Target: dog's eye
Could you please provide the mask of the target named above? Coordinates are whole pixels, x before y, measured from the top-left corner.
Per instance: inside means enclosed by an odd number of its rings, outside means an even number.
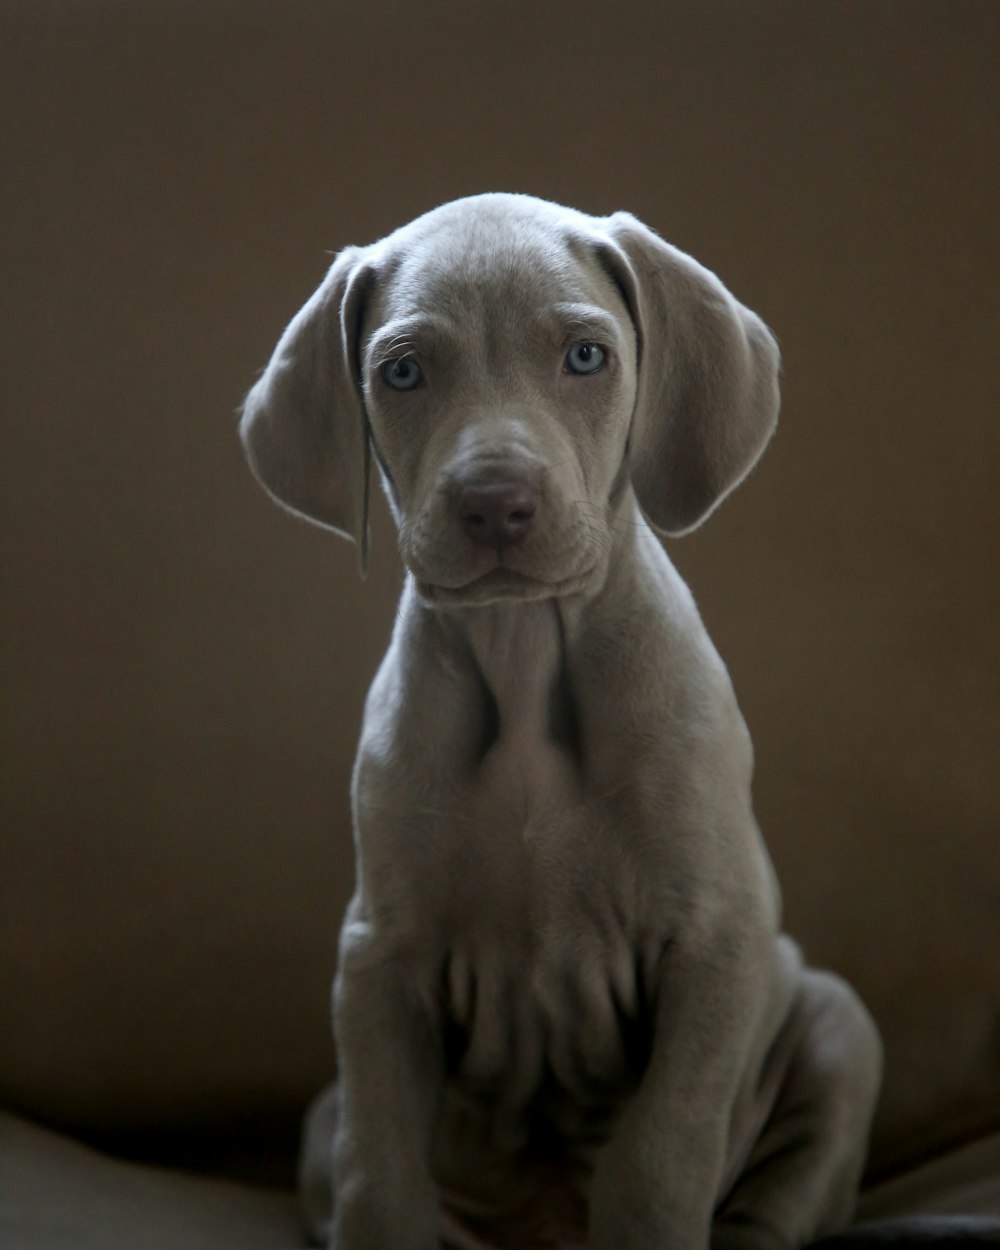
[[[565,357],[566,367],[570,372],[578,374],[593,374],[600,370],[605,362],[605,352],[600,346],[592,342],[579,342],[570,347]]]
[[[421,368],[412,356],[402,356],[388,361],[382,366],[381,373],[382,378],[387,385],[398,390],[411,390],[418,386],[423,380],[423,374]]]

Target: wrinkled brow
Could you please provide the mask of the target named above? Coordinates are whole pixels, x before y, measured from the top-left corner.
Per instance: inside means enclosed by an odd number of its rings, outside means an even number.
[[[422,345],[430,341],[438,341],[455,337],[457,331],[448,318],[422,313],[420,314],[393,318],[373,333],[368,340],[365,350],[365,357],[369,368],[377,368],[389,361],[407,354],[419,351]]]
[[[616,341],[621,333],[619,319],[601,307],[594,304],[568,301],[556,303],[552,307],[553,320],[567,333],[576,333],[605,341]]]
[[[367,368],[376,370],[388,362],[408,354],[418,354],[443,345],[459,347],[468,339],[469,325],[443,315],[424,311],[393,318],[373,332],[368,341],[364,352]],[[534,334],[551,340],[585,339],[590,338],[606,343],[618,343],[622,333],[620,320],[599,305],[575,301],[560,301],[539,309],[527,319]]]

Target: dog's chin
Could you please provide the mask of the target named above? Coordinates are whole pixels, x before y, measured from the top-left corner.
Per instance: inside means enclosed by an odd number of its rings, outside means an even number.
[[[448,585],[426,580],[415,574],[418,592],[425,601],[440,607],[483,607],[495,604],[512,604],[585,593],[593,586],[596,570],[592,567],[564,578],[545,579],[536,577],[499,565],[459,585]]]

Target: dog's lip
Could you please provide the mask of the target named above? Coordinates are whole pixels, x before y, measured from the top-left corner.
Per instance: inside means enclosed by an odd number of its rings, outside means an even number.
[[[594,566],[590,566],[565,578],[554,580],[538,578],[503,565],[497,565],[461,584],[452,586],[426,581],[422,582],[421,589],[428,597],[440,602],[476,602],[489,599],[494,593],[498,598],[511,597],[540,598],[564,595],[580,588],[588,581],[594,570]]]
[[[457,589],[466,589],[476,585],[537,584],[549,584],[540,579],[502,565],[498,565],[477,576]]]

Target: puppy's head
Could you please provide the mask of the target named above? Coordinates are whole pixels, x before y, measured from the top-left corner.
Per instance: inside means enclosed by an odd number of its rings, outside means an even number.
[[[399,530],[401,553],[425,598],[458,605],[589,592],[603,583],[618,521],[633,489],[648,520],[663,533],[681,533],[699,523],[751,468],[773,430],[777,415],[778,348],[761,322],[732,298],[714,276],[625,213],[598,219],[524,196],[486,195],[446,204],[370,247],[341,252],[318,290],[290,324],[244,408],[240,431],[253,469],[266,488],[287,507],[356,539],[366,562],[368,463],[375,456]]]

